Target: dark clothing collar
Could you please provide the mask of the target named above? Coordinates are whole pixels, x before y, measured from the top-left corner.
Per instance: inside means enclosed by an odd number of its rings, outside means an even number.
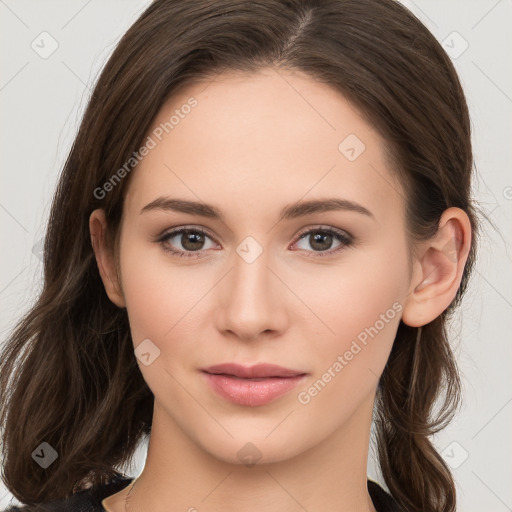
[[[12,506],[4,510],[4,512],[99,512],[106,512],[101,503],[105,498],[122,490],[134,480],[134,478],[122,477],[117,477],[106,485],[93,487],[80,491],[65,499],[61,500],[43,503],[36,507],[24,506],[20,507]],[[368,490],[374,506],[378,512],[401,512],[396,501],[375,481],[368,479]]]

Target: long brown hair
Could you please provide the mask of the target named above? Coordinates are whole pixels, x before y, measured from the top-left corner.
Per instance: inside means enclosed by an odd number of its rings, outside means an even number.
[[[8,490],[23,503],[32,504],[63,498],[89,484],[103,484],[119,473],[119,466],[129,461],[142,437],[150,434],[154,399],[139,370],[133,350],[126,310],[115,306],[106,295],[93,254],[88,225],[89,214],[96,208],[105,208],[112,241],[116,239],[123,206],[123,194],[131,174],[122,179],[105,194],[96,192],[138,151],[159,109],[177,88],[225,70],[256,71],[264,66],[299,70],[339,90],[379,132],[388,147],[390,161],[406,192],[407,228],[410,240],[422,240],[435,234],[442,211],[455,205],[468,213],[474,237],[459,290],[449,308],[422,329],[419,340],[418,329],[400,323],[393,347],[378,387],[375,419],[380,464],[385,483],[399,504],[408,511],[454,512],[456,499],[453,476],[428,437],[449,422],[461,399],[459,376],[445,328],[449,315],[462,299],[474,261],[478,222],[470,194],[473,163],[468,106],[454,66],[436,39],[414,15],[395,0],[215,0],[156,0],[147,8],[120,41],[97,81],[62,173],[54,198],[44,245],[44,287],[34,306],[23,318],[4,345],[0,363],[0,425],[3,431],[3,458],[2,477]],[[43,470],[30,455],[44,441],[57,451],[59,459]]]

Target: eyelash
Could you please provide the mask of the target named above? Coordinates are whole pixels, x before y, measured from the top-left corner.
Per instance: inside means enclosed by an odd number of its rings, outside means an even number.
[[[354,240],[352,236],[344,233],[333,228],[313,228],[299,235],[297,241],[298,242],[312,233],[319,233],[333,235],[341,244],[337,249],[326,251],[306,251],[315,255],[308,254],[307,257],[324,257],[332,255],[354,244]],[[199,251],[182,251],[173,249],[164,243],[182,233],[199,233],[209,238],[213,238],[208,233],[201,229],[197,228],[183,227],[163,234],[155,241],[162,245],[163,250],[181,258],[200,258],[205,250]]]

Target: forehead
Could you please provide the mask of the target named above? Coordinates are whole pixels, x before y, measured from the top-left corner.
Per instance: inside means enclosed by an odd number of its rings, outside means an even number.
[[[258,215],[274,218],[284,205],[303,199],[337,196],[361,203],[381,218],[401,214],[403,198],[399,183],[388,168],[382,139],[376,130],[365,122],[356,109],[335,89],[300,72],[268,68],[255,73],[225,72],[210,79],[187,85],[162,106],[147,134],[153,146],[133,171],[126,198],[125,210],[138,210],[158,196],[166,195],[214,204],[232,218]]]

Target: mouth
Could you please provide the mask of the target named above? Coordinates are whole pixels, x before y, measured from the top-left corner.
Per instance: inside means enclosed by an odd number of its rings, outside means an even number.
[[[218,395],[234,404],[253,407],[267,404],[290,391],[295,387],[306,377],[307,373],[285,368],[275,365],[261,364],[249,367],[227,363],[229,364],[218,365],[201,370],[210,388]]]
[[[261,363],[248,367],[234,363],[224,363],[201,369],[204,372],[215,375],[222,375],[241,378],[239,379],[257,379],[280,378],[294,377],[307,374],[305,373],[307,372],[299,371],[268,363]]]

